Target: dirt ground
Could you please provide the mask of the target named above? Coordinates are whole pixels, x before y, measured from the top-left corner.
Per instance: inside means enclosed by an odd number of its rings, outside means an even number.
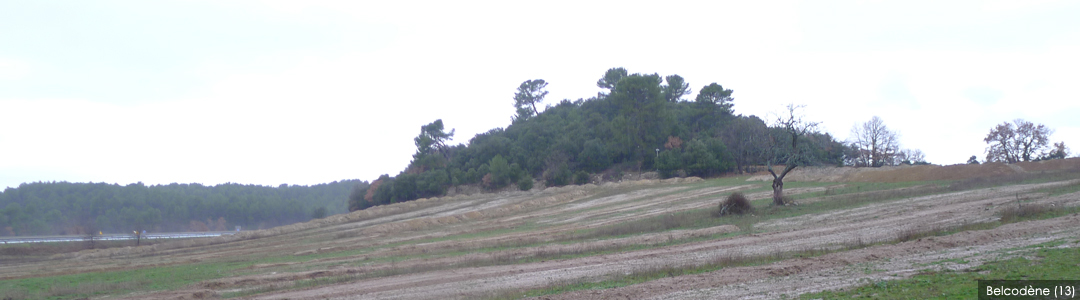
[[[886,203],[837,212],[831,215],[796,218],[772,226],[781,227],[773,232],[631,252],[525,264],[449,270],[391,277],[301,291],[263,296],[258,299],[294,299],[317,298],[344,299],[377,298],[384,299],[423,299],[451,295],[461,298],[470,298],[501,290],[521,290],[587,278],[602,279],[605,275],[624,273],[655,266],[694,264],[725,256],[745,256],[821,248],[859,241],[870,242],[892,238],[913,226],[944,226],[975,222],[993,215],[987,207],[1010,204],[1013,194],[1064,183],[1011,186],[992,191],[988,189],[916,198],[901,202]],[[795,284],[778,277],[809,276],[815,272],[834,272],[858,263],[908,260],[914,263],[927,251],[942,251],[959,255],[971,252],[956,250],[979,246],[989,250],[1044,242],[1048,236],[1080,239],[1080,217],[1070,216],[1049,220],[1008,225],[989,230],[970,232],[891,245],[885,245],[805,259],[787,260],[765,266],[727,269],[706,274],[671,278],[615,289],[569,293],[544,298],[556,299],[657,298],[697,297],[706,299],[751,296],[756,292],[741,293],[713,287],[737,284],[742,288],[754,280],[771,279],[755,283],[761,286],[744,291],[790,291],[783,286]],[[1039,200],[1058,205],[1080,205],[1080,194]],[[826,283],[830,285],[814,286],[799,281],[800,293],[836,287],[835,281]],[[911,274],[898,267],[891,274]],[[954,254],[940,255],[944,260]],[[921,210],[920,205],[932,206]]]
[[[129,294],[99,296],[103,299],[197,299],[237,295],[246,299],[460,299],[513,296],[515,292],[577,282],[599,281],[644,270],[701,265],[722,259],[779,256],[809,250],[829,250],[835,252],[807,258],[784,259],[752,267],[727,267],[715,272],[670,277],[613,289],[586,290],[539,297],[544,299],[773,299],[874,281],[905,278],[926,269],[929,264],[962,257],[966,264],[936,263],[934,268],[966,269],[1010,253],[1016,248],[1055,240],[1066,240],[1062,247],[1080,247],[1080,215],[1015,223],[984,229],[894,243],[901,235],[994,221],[1001,210],[1022,201],[1023,205],[1080,206],[1080,192],[1052,196],[1044,191],[1053,188],[1080,185],[1080,178],[1056,179],[1041,183],[1003,185],[957,191],[934,190],[921,195],[750,223],[600,236],[585,234],[599,229],[714,207],[730,192],[745,192],[750,199],[765,199],[771,195],[760,176],[734,184],[699,179],[640,180],[528,191],[461,195],[387,205],[290,226],[244,233],[228,237],[169,242],[150,246],[83,251],[56,255],[47,260],[0,265],[0,280],[113,270],[133,270],[189,263],[250,262],[250,266],[173,291],[141,291]],[[791,180],[823,183],[810,187],[786,188],[787,195],[809,194],[801,203],[839,200],[820,194],[830,188],[858,182],[948,181],[1080,169],[1080,159],[1063,160],[1058,164],[914,166],[881,169],[801,168],[789,175]]]

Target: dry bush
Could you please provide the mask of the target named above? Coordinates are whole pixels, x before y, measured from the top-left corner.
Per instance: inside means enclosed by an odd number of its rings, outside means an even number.
[[[933,226],[929,228],[910,227],[897,233],[897,242],[903,242],[920,239],[926,237],[935,236],[944,230],[939,226]]]
[[[725,201],[721,202],[719,206],[719,215],[735,214],[740,215],[751,212],[753,211],[753,207],[749,200],[741,193],[733,193],[727,197]]]
[[[1049,208],[1040,204],[1030,204],[1019,207],[1009,206],[1001,212],[1001,223],[1007,223],[1014,222],[1026,219],[1036,218],[1039,216],[1050,212]]]

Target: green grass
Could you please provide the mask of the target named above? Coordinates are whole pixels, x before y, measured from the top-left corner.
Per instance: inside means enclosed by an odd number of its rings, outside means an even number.
[[[778,252],[766,255],[754,256],[728,256],[715,258],[705,264],[697,265],[651,267],[634,270],[627,274],[609,275],[607,278],[595,281],[571,280],[552,283],[545,287],[523,291],[507,291],[488,297],[492,299],[514,299],[526,297],[535,297],[582,290],[604,289],[621,287],[655,280],[669,277],[673,277],[711,272],[732,267],[762,265],[788,259],[814,257],[834,252],[862,248],[869,245],[859,243],[849,244],[837,249],[812,249],[789,252]]]
[[[89,297],[106,294],[121,294],[136,291],[171,290],[202,281],[225,277],[235,270],[249,266],[251,262],[221,262],[152,267],[134,270],[93,272],[65,275],[5,280],[0,282],[0,298],[68,299]],[[13,295],[25,295],[17,298]]]
[[[979,267],[963,271],[949,271],[927,270],[908,279],[866,282],[860,286],[841,291],[828,291],[800,295],[800,299],[841,299],[862,298],[885,299],[977,299],[977,280],[1080,280],[1080,272],[1076,264],[1080,259],[1080,248],[1054,248],[1056,243],[1040,244],[1032,253],[1033,258],[1018,257],[985,263]]]
[[[1060,195],[1073,193],[1080,192],[1080,182],[1070,184],[1061,186],[1045,188],[1037,190],[1040,192],[1045,192],[1049,194],[1049,196],[1056,196]]]

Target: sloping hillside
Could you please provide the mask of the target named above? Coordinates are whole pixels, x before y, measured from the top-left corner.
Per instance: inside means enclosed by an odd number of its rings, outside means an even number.
[[[1075,159],[1056,164],[1018,164],[1005,169],[1024,168],[1023,172],[988,174],[999,165],[894,168],[878,170],[810,169],[795,175],[785,190],[800,205],[770,208],[768,183],[737,177],[703,180],[696,178],[623,182],[504,193],[424,199],[382,206],[298,224],[216,238],[169,242],[146,246],[82,251],[0,265],[0,289],[9,296],[72,298],[109,295],[111,299],[234,297],[269,299],[343,299],[516,298],[533,295],[551,299],[614,298],[770,298],[844,287],[868,280],[902,279],[917,273],[927,264],[957,269],[970,269],[990,260],[1024,254],[1027,246],[1056,241],[1060,247],[1077,247],[1080,240],[1080,218],[1075,214],[1045,214],[1033,220],[1001,222],[1003,212],[1013,206],[1040,207],[1049,212],[1074,212],[1080,204],[1080,172]],[[716,216],[717,204],[736,191],[753,200],[755,212],[741,216]]]

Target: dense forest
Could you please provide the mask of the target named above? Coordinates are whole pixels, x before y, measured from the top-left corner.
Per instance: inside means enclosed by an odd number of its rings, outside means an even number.
[[[346,211],[345,200],[353,186],[365,186],[366,182],[355,180],[345,180],[309,186],[281,185],[277,187],[234,184],[230,183],[211,186],[196,184],[176,184],[147,186],[141,183],[122,185],[100,183],[39,182],[22,184],[16,188],[8,188],[0,193],[0,235],[20,235],[85,234],[89,232],[121,233],[136,230],[146,230],[151,232],[182,231],[232,230],[236,225],[254,229],[300,222]]]
[[[513,185],[522,190],[533,188],[534,180],[546,186],[590,183],[597,178],[617,179],[625,172],[658,171],[661,177],[682,176],[713,176],[729,172],[743,172],[753,167],[785,161],[780,159],[797,157],[800,164],[843,165],[845,145],[826,133],[812,132],[805,135],[796,149],[776,146],[791,140],[785,130],[771,120],[735,114],[733,91],[715,83],[704,86],[693,100],[685,98],[693,93],[688,83],[679,75],[633,74],[622,68],[614,68],[607,71],[596,84],[604,91],[593,97],[574,101],[562,100],[541,111],[537,108],[547,94],[545,80],[527,80],[519,86],[512,102],[517,111],[510,126],[491,130],[471,138],[467,144],[446,145],[455,132],[447,131],[441,119],[423,126],[414,141],[418,148],[407,168],[395,176],[383,175],[369,185],[357,186],[349,195],[349,210],[356,210],[378,205],[442,195],[452,186],[477,185],[493,190]]]

